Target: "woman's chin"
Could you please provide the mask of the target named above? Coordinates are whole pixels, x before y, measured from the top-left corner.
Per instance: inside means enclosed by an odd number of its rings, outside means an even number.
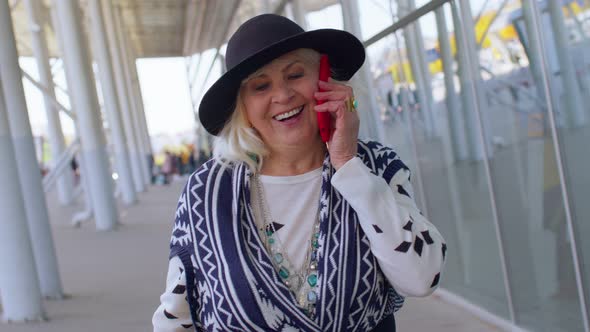
[[[274,144],[271,143],[270,145],[276,145],[286,147],[298,148],[305,149],[312,149],[319,146],[323,146],[319,133],[317,134],[309,132],[308,133],[295,132],[291,133],[286,133]]]

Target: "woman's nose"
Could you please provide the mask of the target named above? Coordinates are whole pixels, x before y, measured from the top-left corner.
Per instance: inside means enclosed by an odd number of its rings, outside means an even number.
[[[288,103],[294,95],[294,92],[292,88],[287,84],[283,83],[284,84],[277,85],[273,96],[273,102],[282,104],[284,103]]]

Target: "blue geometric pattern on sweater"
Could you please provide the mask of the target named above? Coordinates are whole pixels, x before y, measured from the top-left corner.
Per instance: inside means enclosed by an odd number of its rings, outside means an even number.
[[[384,318],[396,311],[403,305],[403,297],[399,296],[383,276],[376,259],[372,254],[369,241],[359,224],[357,214],[329,183],[334,171],[326,155],[322,173],[322,186],[320,198],[320,233],[318,253],[318,282],[320,294],[316,308],[316,318],[312,321],[299,306],[292,292],[282,283],[258,234],[250,201],[250,181],[251,173],[245,164],[227,164],[212,160],[206,163],[191,176],[179,200],[171,241],[171,256],[179,256],[186,270],[188,300],[194,325],[201,331],[346,331],[371,330]],[[374,174],[382,176],[389,182],[397,170],[406,168],[393,151],[375,142],[359,142],[358,155]]]

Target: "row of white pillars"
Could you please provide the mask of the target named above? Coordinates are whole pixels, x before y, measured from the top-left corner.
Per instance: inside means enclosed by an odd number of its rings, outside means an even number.
[[[6,253],[0,261],[0,298],[3,308],[3,321],[25,321],[45,319],[40,297],[63,298],[63,293],[44,194],[29,121],[8,0],[0,0],[0,103],[0,154],[5,159],[0,179],[0,252]],[[53,23],[59,38],[71,101],[76,117],[76,128],[82,144],[80,157],[88,203],[93,209],[97,230],[112,230],[117,226],[118,219],[113,190],[109,160],[89,51],[80,20],[80,9],[76,0],[62,0],[53,3],[52,13]],[[123,202],[129,205],[136,201],[136,192],[143,191],[150,180],[147,156],[152,154],[136,68],[123,33],[121,21],[118,17],[117,30],[110,24],[111,47],[116,63],[111,63],[100,0],[90,0],[89,4],[93,38],[97,43],[97,59],[108,121],[112,137]],[[25,4],[28,12],[32,35],[32,49],[36,58],[47,112],[51,148],[55,159],[66,149],[58,111],[54,106],[55,92],[41,15],[42,4],[34,0],[26,0]],[[72,179],[64,175],[59,181],[58,188],[61,203],[66,204],[72,200]],[[110,2],[106,2],[107,20],[115,21]],[[129,160],[129,147],[136,147],[135,166]],[[119,83],[117,92],[112,82]],[[113,70],[120,75],[114,77]]]
[[[15,152],[16,163],[21,190],[20,195],[15,197],[23,202],[26,216],[26,225],[24,219],[10,220],[5,219],[0,221],[10,223],[14,222],[21,223],[21,232],[28,227],[28,236],[30,240],[26,241],[22,244],[2,252],[6,257],[22,249],[28,245],[32,246],[34,257],[31,261],[35,264],[37,273],[33,275],[38,281],[40,290],[44,296],[52,298],[61,298],[63,294],[49,221],[49,217],[43,189],[40,169],[36,157],[31,127],[29,121],[17,51],[9,8],[7,1],[0,1],[0,38],[2,45],[0,49],[0,74],[3,84],[4,102],[8,115],[9,137]],[[0,275],[11,275],[5,278],[28,278],[30,277],[14,274],[9,270],[14,267],[9,265],[0,268]],[[20,319],[21,312],[15,311],[16,318],[5,313],[7,319]],[[10,292],[8,285],[0,285],[1,292]],[[0,200],[16,198],[4,195]],[[23,314],[24,318],[29,314]]]

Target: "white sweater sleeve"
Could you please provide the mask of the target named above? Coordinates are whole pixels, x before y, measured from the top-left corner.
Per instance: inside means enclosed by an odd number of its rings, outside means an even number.
[[[194,331],[188,303],[186,299],[187,294],[186,287],[186,277],[181,260],[177,257],[172,257],[169,262],[165,292],[161,295],[160,299],[161,303],[152,316],[153,332],[161,332]]]
[[[388,184],[385,179],[372,173],[359,157],[355,157],[340,168],[332,178],[331,183],[341,194],[357,213],[361,227],[369,239],[372,253],[376,258],[386,278],[401,296],[425,296],[431,294],[438,285],[446,254],[446,244],[437,229],[421,214],[412,198],[413,192],[409,180],[410,172],[404,169],[398,170]]]

